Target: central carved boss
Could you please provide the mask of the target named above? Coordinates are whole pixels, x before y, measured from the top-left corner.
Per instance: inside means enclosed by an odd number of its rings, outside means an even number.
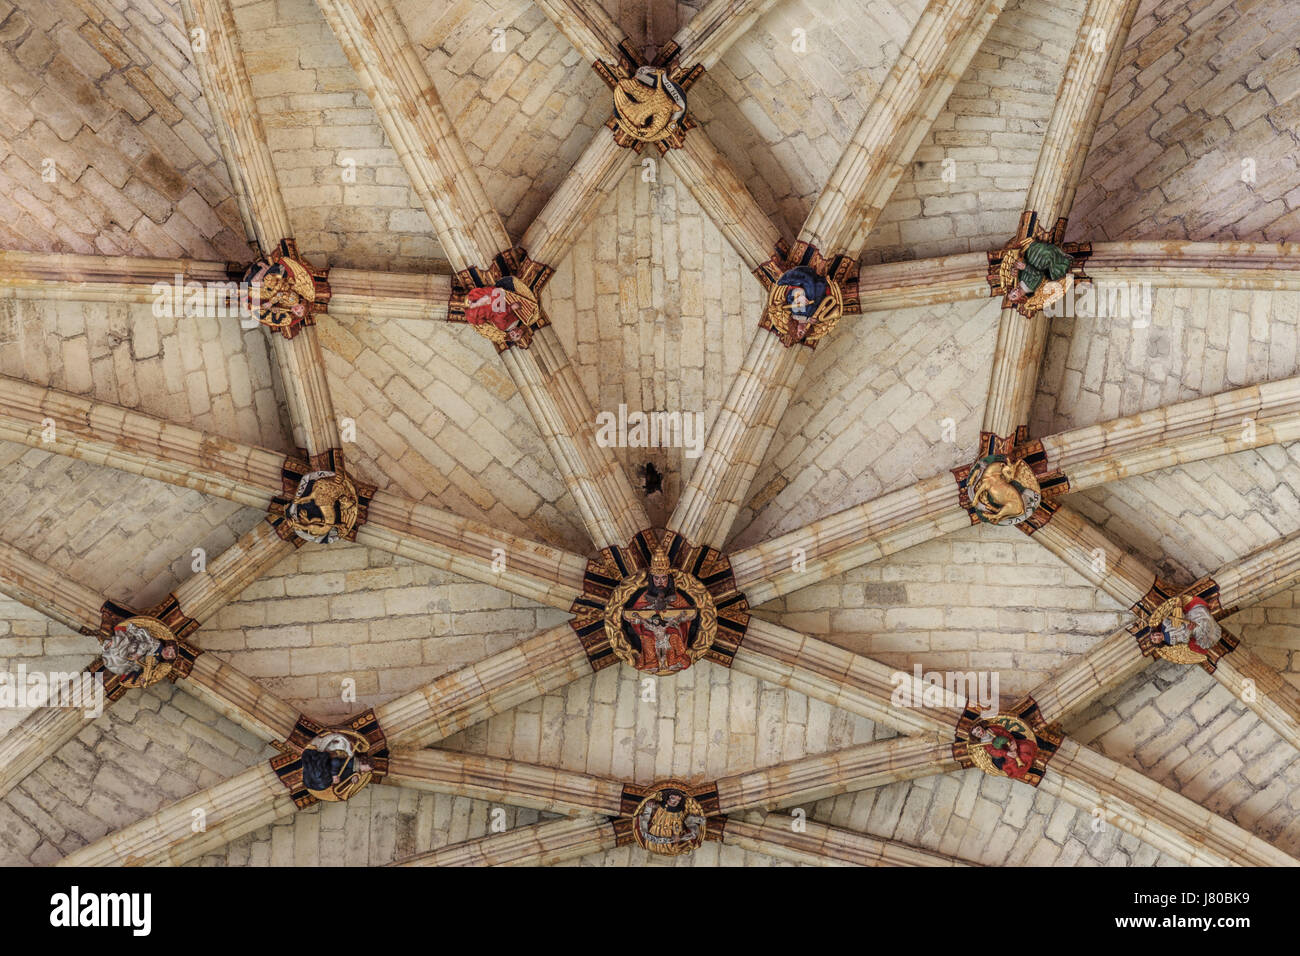
[[[653,553],[650,568],[641,570],[621,580],[607,600],[604,616],[605,633],[614,652],[620,659],[639,670],[658,675],[668,675],[682,671],[703,657],[712,645],[717,632],[717,609],[709,592],[700,581],[685,571],[672,568],[662,549]]]

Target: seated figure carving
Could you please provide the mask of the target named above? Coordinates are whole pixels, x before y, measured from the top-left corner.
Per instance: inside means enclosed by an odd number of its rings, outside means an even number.
[[[346,800],[364,787],[371,779],[374,768],[363,754],[370,748],[367,742],[361,735],[334,730],[317,735],[301,753],[303,786],[317,798],[328,801]]]
[[[110,634],[100,638],[102,659],[105,670],[117,675],[129,686],[147,686],[165,678],[170,673],[178,652],[177,644],[163,624],[146,618],[130,618],[118,623]]]

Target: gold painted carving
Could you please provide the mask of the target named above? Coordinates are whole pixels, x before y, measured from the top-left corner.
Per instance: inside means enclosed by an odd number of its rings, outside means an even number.
[[[317,304],[317,291],[311,267],[296,257],[296,246],[290,241],[251,264],[245,272],[243,280],[248,287],[250,310],[260,324],[289,335],[315,311],[325,306]]]
[[[980,459],[972,469],[967,479],[967,493],[973,512],[978,519],[987,523],[1003,525],[1017,525],[1029,519],[1042,501],[1039,483],[1030,466],[1022,460],[1011,461],[1000,455],[991,455]]]
[[[344,769],[352,763],[352,771],[346,776],[342,776],[328,788],[316,789],[304,784],[305,789],[320,800],[328,802],[345,801],[365,787],[373,779],[373,768],[360,756],[370,751],[369,741],[362,735],[348,729],[333,729],[317,735],[303,749],[339,756],[345,759]]]
[[[653,143],[669,138],[686,112],[685,96],[681,88],[671,80],[663,68],[642,65],[633,76],[619,79],[613,89],[614,107],[621,128],[629,137],[642,142]]]
[[[689,786],[671,780],[655,784],[649,793],[636,808],[633,819],[633,835],[638,845],[650,852],[661,855],[676,856],[691,852],[699,847],[705,839],[707,823],[703,808],[692,795]]]
[[[173,660],[167,660],[156,654],[150,654],[139,659],[140,671],[119,676],[119,684],[129,688],[146,688],[167,679],[173,672]],[[114,627],[115,631],[134,627],[140,629],[160,643],[160,650],[169,646],[175,648],[176,636],[161,620],[146,616],[136,616],[122,620]]]
[[[717,631],[717,609],[708,591],[700,581],[684,571],[670,568],[663,551],[657,551],[652,557],[651,568],[634,573],[621,580],[611,593],[604,612],[605,633],[616,656],[636,669],[663,676],[679,672],[702,658],[712,645]],[[638,650],[626,630],[631,630],[641,645]]]
[[[787,348],[801,343],[813,347],[834,329],[843,313],[843,299],[839,284],[828,278],[818,276],[806,269],[788,270],[770,289],[764,315],[767,323]],[[810,282],[813,277],[826,285],[824,294],[816,301],[809,299],[803,286],[787,279],[795,279],[795,272],[806,272]],[[813,308],[811,312],[803,311],[809,307]]]
[[[330,471],[316,471],[302,476],[294,498],[286,511],[287,519],[296,534],[305,539],[319,543],[331,543],[354,528],[359,514],[359,503],[355,486],[347,476]]]
[[[1037,736],[1028,723],[1015,715],[999,714],[993,717],[980,720],[971,728],[968,753],[975,766],[988,774],[1024,780],[1038,754],[1039,744]]]
[[[1199,598],[1175,596],[1166,600],[1151,612],[1146,622],[1152,633],[1160,635],[1163,642],[1154,645],[1153,652],[1158,658],[1185,665],[1198,665],[1208,659],[1207,651],[1221,639],[1222,631],[1205,602]]]

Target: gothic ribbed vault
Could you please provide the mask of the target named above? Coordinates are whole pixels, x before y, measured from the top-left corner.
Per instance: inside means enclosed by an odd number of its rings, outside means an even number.
[[[1285,0],[677,0],[145,0],[125,12],[105,0],[24,1],[0,9],[0,220],[0,672],[99,674],[109,697],[102,717],[54,707],[0,708],[0,862],[11,864],[453,864],[1294,865],[1300,850],[1300,444],[1300,224],[1298,12]],[[112,673],[100,645],[133,621],[177,651],[154,678]],[[653,410],[681,416],[675,440],[648,445],[599,423]],[[329,732],[348,734],[355,786],[310,785]],[[242,321],[218,297],[187,313],[190,292],[258,281],[265,309]],[[999,701],[927,694],[927,674],[995,682]],[[702,823],[693,843],[659,807],[675,788]]]

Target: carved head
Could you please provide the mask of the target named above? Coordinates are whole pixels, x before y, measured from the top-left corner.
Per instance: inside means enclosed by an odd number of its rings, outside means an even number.
[[[666,553],[660,548],[656,548],[651,555],[651,561],[649,570],[652,581],[656,587],[662,588],[667,586],[672,577],[672,569],[670,561]]]

